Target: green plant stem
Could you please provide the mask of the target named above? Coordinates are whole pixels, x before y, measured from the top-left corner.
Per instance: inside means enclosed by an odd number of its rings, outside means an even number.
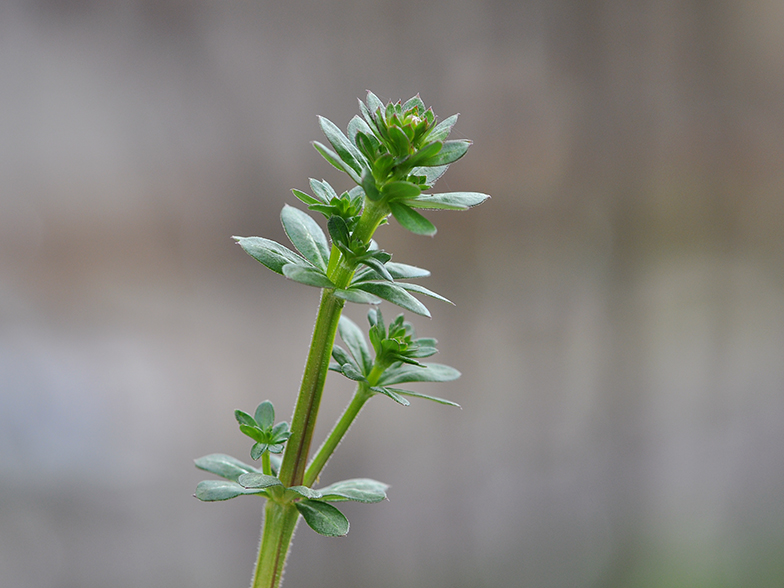
[[[319,475],[367,401],[375,394],[369,389],[376,384],[385,367],[376,363],[369,374],[366,382],[360,382],[349,404],[327,437],[314,456],[305,473],[304,484],[309,487],[316,481]]]
[[[285,563],[292,537],[299,517],[299,513],[294,504],[281,504],[268,498],[265,506],[265,510],[262,535],[256,567],[251,588],[278,588],[281,581]]]
[[[303,484],[307,462],[340,315],[345,301],[336,297],[331,289],[323,289],[307,360],[292,420],[291,435],[287,442],[278,477],[284,486],[289,487]],[[283,503],[271,498],[266,502],[264,523],[252,588],[276,588],[280,585],[285,561],[299,514],[294,503]],[[366,206],[353,234],[365,244],[369,243],[376,229],[389,213],[388,206],[366,200]],[[339,289],[348,286],[356,268],[348,264],[337,248],[333,246],[328,267],[328,276]],[[355,408],[358,414],[367,397]],[[345,432],[344,430],[335,441],[335,448]],[[356,415],[346,421],[346,430]],[[325,464],[334,447],[325,457]]]
[[[316,481],[320,473],[337,447],[366,402],[372,395],[366,383],[360,383],[354,395],[330,433],[314,456],[305,473],[304,484],[309,487]]]
[[[308,456],[327,373],[338,322],[344,303],[342,299],[336,297],[330,289],[323,290],[308,357],[292,421],[291,436],[287,442],[279,477],[284,486],[302,485]],[[353,235],[365,243],[370,241],[375,230],[389,213],[386,205],[368,200]],[[346,263],[344,258],[334,246],[329,264],[329,277],[338,288],[345,288],[351,281],[355,268]],[[338,261],[333,263],[336,254]]]
[[[271,465],[269,451],[265,451],[262,455],[262,472],[266,475],[272,475]]]
[[[339,318],[344,304],[343,300],[335,297],[331,290],[324,289],[322,295],[311,344],[292,421],[291,436],[287,442],[279,476],[282,483],[287,487],[302,484],[305,468],[314,430],[323,389],[327,374]]]

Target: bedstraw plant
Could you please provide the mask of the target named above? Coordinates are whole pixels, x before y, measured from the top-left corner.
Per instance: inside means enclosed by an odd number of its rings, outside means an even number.
[[[375,396],[385,396],[402,405],[409,405],[409,397],[457,406],[454,402],[398,387],[417,382],[444,382],[456,379],[461,374],[450,366],[421,361],[437,353],[435,338],[417,338],[411,324],[401,314],[386,324],[379,305],[383,300],[418,315],[431,316],[427,308],[414,294],[450,301],[413,281],[430,275],[427,270],[396,261],[373,240],[376,230],[392,216],[402,227],[417,235],[433,236],[437,229],[418,209],[464,210],[483,203],[489,196],[473,192],[429,192],[451,164],[465,155],[471,141],[447,139],[458,115],[438,121],[431,108],[426,108],[418,95],[403,103],[384,104],[370,91],[364,102],[359,101],[360,113],[349,122],[346,134],[324,117],[318,119],[328,143],[313,142],[314,147],[330,164],[348,175],[355,185],[339,194],[327,181],[310,179],[310,194],[296,189],[292,193],[312,212],[325,216],[327,235],[310,214],[287,204],[280,213],[283,227],[295,250],[263,237],[235,237],[241,248],[267,268],[295,282],[321,289],[320,302],[307,360],[291,423],[275,421],[275,411],[270,401],[261,402],[252,414],[237,409],[234,414],[241,432],[252,440],[250,457],[261,464],[254,466],[220,453],[196,459],[196,466],[223,479],[199,482],[195,496],[202,501],[221,501],[248,494],[266,498],[259,552],[251,588],[278,588],[293,534],[300,517],[316,532],[328,536],[343,536],[349,531],[349,521],[333,503],[348,501],[372,503],[386,499],[387,484],[362,477],[316,488],[320,473],[366,402]],[[330,369],[357,383],[354,395],[328,436],[309,460],[311,444],[327,373]],[[369,304],[367,341],[359,326],[340,314],[346,302]],[[345,347],[333,345],[338,332]]]

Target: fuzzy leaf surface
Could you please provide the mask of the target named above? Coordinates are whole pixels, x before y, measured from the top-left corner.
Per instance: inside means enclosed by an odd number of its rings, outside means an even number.
[[[335,296],[350,302],[361,304],[378,304],[382,301],[378,297],[368,292],[353,287],[348,289],[339,289],[334,291]]]
[[[313,146],[322,156],[325,160],[336,168],[347,173],[355,182],[359,184],[361,183],[360,176],[353,168],[346,163],[333,151],[318,141],[313,141]]]
[[[412,312],[428,317],[431,316],[427,308],[398,284],[386,282],[362,282],[355,285],[353,289],[360,289]]]
[[[322,500],[335,502],[340,501],[353,501],[367,503],[374,503],[382,501],[386,498],[386,491],[389,487],[388,485],[372,479],[362,478],[358,478],[340,481],[318,490]]]
[[[451,301],[444,297],[436,293],[429,289],[418,284],[412,283],[401,282],[397,283],[400,287],[408,291],[419,293],[448,303],[454,305]]]
[[[388,397],[395,401],[397,403],[403,406],[409,406],[410,402],[402,396],[397,393],[394,389],[386,387],[380,387],[376,386],[371,388],[372,391],[379,393]]]
[[[252,257],[276,273],[283,275],[282,267],[288,264],[301,265],[308,265],[308,262],[301,256],[282,245],[274,241],[260,237],[234,237],[242,248]]]
[[[283,267],[283,275],[292,280],[307,285],[319,288],[334,288],[334,285],[324,273],[316,268],[290,264]]]
[[[340,536],[345,536],[349,530],[349,523],[345,516],[336,508],[328,503],[307,499],[296,502],[295,505],[307,524],[316,532],[322,535],[335,537]]]
[[[339,320],[338,327],[339,333],[341,338],[346,345],[353,358],[366,374],[371,372],[373,361],[369,349],[364,336],[357,324],[347,317],[342,315]]]
[[[460,372],[454,368],[445,365],[433,363],[426,363],[424,368],[406,364],[391,368],[384,372],[378,382],[378,386],[386,386],[410,382],[442,382],[455,380],[460,376]]]
[[[258,472],[253,472],[251,473],[244,474],[238,479],[238,483],[244,488],[259,489],[283,485],[277,477],[268,475]]]
[[[448,165],[460,159],[467,151],[471,144],[471,141],[465,140],[450,140],[444,142],[443,146],[439,153],[438,153],[422,165],[429,166],[437,166]]]
[[[306,213],[289,205],[285,205],[281,213],[282,224],[287,235],[298,251],[312,264],[326,273],[330,250],[326,237],[317,223]]]
[[[254,417],[256,422],[261,428],[266,429],[272,427],[274,423],[275,415],[274,407],[271,402],[267,401],[258,404]]]
[[[416,198],[406,203],[413,208],[426,209],[465,210],[483,203],[489,198],[489,195],[473,192],[449,192],[451,193],[429,194],[422,194]]]
[[[236,482],[217,480],[207,480],[199,483],[197,486],[195,495],[198,499],[206,502],[227,500],[241,495],[260,494],[264,494],[264,489],[246,489]]]
[[[424,176],[426,185],[432,187],[440,177],[444,175],[449,166],[447,165],[440,166],[432,166],[428,167],[424,166],[415,168],[411,171],[412,175]]]
[[[411,265],[389,261],[385,264],[386,268],[394,279],[409,279],[427,277],[431,275],[431,274],[428,270]]]
[[[324,117],[319,116],[319,122],[323,132],[341,160],[359,175],[364,167],[368,166],[365,158],[336,125]]]
[[[254,473],[259,470],[228,455],[222,454],[211,454],[194,460],[195,466],[200,469],[214,474],[232,481],[237,482],[240,476],[246,473]]]
[[[452,401],[438,397],[433,396],[411,391],[407,390],[403,390],[395,388],[391,388],[387,387],[387,390],[392,390],[400,395],[418,398],[425,399],[436,402],[437,403],[456,407],[461,408],[460,405]]]
[[[427,137],[427,141],[442,141],[446,139],[457,120],[459,115],[455,114],[445,119],[434,127]]]
[[[434,224],[407,205],[397,202],[390,202],[389,206],[393,216],[402,227],[416,234],[426,236],[432,236],[436,234],[437,230]]]

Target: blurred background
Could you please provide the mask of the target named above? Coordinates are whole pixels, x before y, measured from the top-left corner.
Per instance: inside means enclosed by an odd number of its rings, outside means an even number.
[[[2,588],[246,587],[253,569],[262,502],[252,497],[205,505],[190,496],[205,474],[193,468],[193,458],[219,451],[249,461],[250,444],[238,431],[232,413],[272,399],[282,419],[291,415],[319,293],[267,271],[233,244],[231,235],[259,235],[285,242],[278,213],[312,177],[351,187],[308,143],[322,139],[315,116],[322,114],[344,128],[369,88],[386,101],[420,94],[441,118],[461,112],[453,137],[473,139],[474,147],[439,183],[439,191],[483,191],[494,199],[469,213],[427,213],[440,229],[435,239],[411,236],[392,223],[377,238],[398,260],[431,269],[426,285],[456,301],[455,307],[429,301],[434,319],[412,318],[420,335],[440,338],[440,361],[462,369],[460,381],[418,389],[456,400],[462,411],[420,401],[405,409],[383,398],[372,401],[321,478],[326,483],[349,477],[373,477],[391,484],[388,503],[344,507],[353,527],[346,539],[325,539],[300,526],[287,569],[285,585],[335,587],[768,587],[784,585],[784,5],[778,1],[544,0],[368,1],[4,0],[0,6],[0,580]],[[349,381],[331,376],[316,437],[320,439],[352,394]],[[346,313],[363,325],[366,309],[350,305]]]

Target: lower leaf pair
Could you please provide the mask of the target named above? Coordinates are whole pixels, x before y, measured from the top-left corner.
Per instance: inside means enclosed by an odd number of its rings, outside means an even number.
[[[281,492],[277,492],[275,499],[294,504],[307,524],[317,533],[328,536],[343,536],[349,531],[349,522],[339,510],[328,502],[353,501],[367,503],[379,502],[385,499],[388,485],[375,480],[363,478],[344,480],[320,489],[316,489],[300,486],[285,488],[277,477],[268,475],[251,466],[225,454],[211,454],[195,460],[196,467],[224,478],[224,480],[204,480],[197,485],[195,497],[205,502],[224,501],[243,495],[259,495],[271,498],[269,489],[280,488]]]

